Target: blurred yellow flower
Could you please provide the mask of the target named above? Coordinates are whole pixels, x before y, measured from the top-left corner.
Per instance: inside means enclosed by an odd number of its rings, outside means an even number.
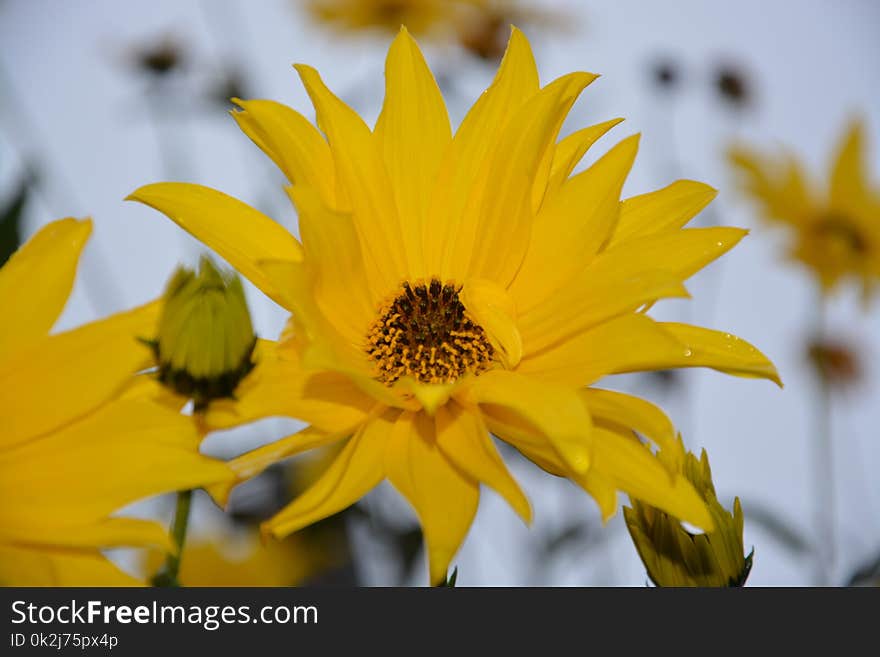
[[[156,523],[110,514],[139,499],[175,490],[224,481],[231,475],[224,464],[198,455],[198,437],[190,421],[149,401],[118,397],[134,374],[149,362],[149,354],[136,338],[156,322],[158,306],[155,302],[63,333],[49,334],[71,291],[79,257],[92,228],[89,220],[63,219],[45,226],[0,269],[0,304],[5,312],[0,331],[0,418],[0,583],[6,585],[131,585],[139,582],[118,569],[100,553],[103,548],[123,546],[169,546],[167,531]]]
[[[743,547],[743,514],[738,497],[734,501],[733,514],[729,513],[717,500],[707,454],[704,449],[699,460],[690,452],[685,453],[679,438],[679,444],[660,452],[659,457],[673,471],[682,472],[706,503],[713,520],[715,531],[695,535],[685,529],[677,518],[638,500],[631,499],[632,508],[624,507],[624,515],[631,537],[652,581],[659,587],[718,587],[743,586],[752,566],[752,554],[746,558]]]
[[[336,564],[332,554],[326,553],[310,542],[298,536],[291,537],[283,541],[274,541],[263,544],[255,530],[239,533],[226,532],[212,537],[193,537],[189,539],[183,551],[178,578],[181,586],[190,587],[275,587],[298,586]],[[146,573],[155,573],[162,565],[161,555],[154,552],[145,560]]]
[[[831,167],[827,193],[821,192],[807,177],[799,163],[791,156],[774,160],[764,158],[742,145],[730,149],[729,158],[741,177],[743,189],[758,202],[766,219],[786,224],[792,231],[790,256],[806,265],[818,279],[824,292],[829,293],[842,279],[854,279],[861,282],[864,300],[868,300],[880,276],[880,193],[868,180],[865,162],[865,131],[861,122],[854,121],[847,128]]]
[[[710,530],[712,517],[688,479],[671,472],[633,433],[634,429],[661,447],[675,440],[674,430],[661,410],[641,399],[589,386],[607,374],[698,365],[779,382],[775,367],[753,346],[729,334],[682,324],[655,322],[642,311],[659,298],[687,296],[683,281],[736,244],[746,232],[735,228],[682,229],[716,194],[710,187],[690,180],[620,202],[621,189],[637,152],[638,137],[626,138],[581,174],[570,175],[588,148],[619,120],[584,128],[557,142],[561,125],[580,91],[597,77],[588,73],[569,74],[541,88],[528,40],[515,29],[499,72],[453,136],[442,95],[413,38],[402,29],[387,55],[385,104],[374,130],[327,88],[314,68],[296,66],[313,102],[323,137],[300,113],[270,100],[242,101],[234,116],[245,133],[277,163],[293,185],[287,189],[298,211],[302,244],[273,220],[227,195],[195,184],[167,183],[144,186],[129,197],[158,209],[215,250],[294,316],[276,349],[261,349],[256,369],[238,388],[238,401],[213,403],[205,418],[209,426],[231,426],[274,415],[299,417],[311,427],[231,461],[241,480],[254,475],[272,463],[318,446],[346,440],[338,456],[314,485],[263,526],[279,538],[350,506],[386,477],[412,503],[424,528],[432,583],[441,582],[475,515],[482,482],[500,493],[527,523],[532,519],[529,502],[505,466],[489,433],[510,443],[545,470],[569,478],[593,495],[606,518],[615,512],[618,489]]]
[[[417,34],[423,34],[449,27],[451,13],[462,0],[305,0],[308,11],[317,20],[351,31],[359,31],[369,29],[378,29],[395,34],[403,24]]]

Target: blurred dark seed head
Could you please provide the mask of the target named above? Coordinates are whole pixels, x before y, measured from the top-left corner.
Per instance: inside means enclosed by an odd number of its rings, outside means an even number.
[[[716,71],[714,84],[717,92],[722,100],[737,108],[742,108],[750,104],[752,100],[751,85],[749,78],[741,68],[731,64],[721,65]]]
[[[466,50],[480,59],[491,62],[500,60],[506,48],[508,33],[508,23],[500,13],[485,11],[460,26],[458,36],[460,45]]]
[[[671,390],[677,389],[681,384],[681,373],[675,370],[670,370],[659,370],[648,372],[647,374],[652,382],[662,389]]]
[[[134,47],[132,51],[132,58],[136,68],[144,73],[158,77],[163,77],[171,74],[183,68],[186,59],[183,46],[179,39],[166,34],[161,39],[146,45]]]
[[[219,79],[209,91],[209,100],[219,105],[225,109],[230,109],[232,106],[231,98],[245,98],[249,97],[246,84],[244,78],[236,68],[230,67],[223,74],[222,78]]]
[[[857,349],[840,341],[827,340],[814,340],[808,344],[807,356],[812,365],[825,380],[832,385],[844,387],[856,384],[862,379],[863,373],[861,363],[857,353]]]
[[[660,89],[666,91],[671,91],[676,90],[681,81],[681,74],[675,62],[670,59],[657,59],[652,65],[651,72],[652,82]]]

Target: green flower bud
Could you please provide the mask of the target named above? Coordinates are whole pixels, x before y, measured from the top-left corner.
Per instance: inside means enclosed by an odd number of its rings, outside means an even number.
[[[197,273],[182,266],[172,276],[163,295],[164,305],[159,319],[158,336],[149,342],[157,362],[159,381],[176,392],[193,399],[196,411],[203,410],[212,399],[233,397],[237,385],[255,367],[252,358],[256,340],[241,281],[236,272],[221,272],[208,257],[202,256]]]
[[[707,454],[704,449],[699,460],[691,452],[685,452],[679,436],[680,453],[675,455],[660,455],[667,465],[682,472],[706,503],[714,522],[715,531],[702,534],[692,534],[683,527],[679,520],[653,507],[631,498],[632,508],[624,507],[624,516],[631,537],[652,581],[659,587],[731,587],[744,585],[751,568],[753,552],[745,557],[743,545],[743,515],[739,499],[735,498],[732,515],[717,501]]]

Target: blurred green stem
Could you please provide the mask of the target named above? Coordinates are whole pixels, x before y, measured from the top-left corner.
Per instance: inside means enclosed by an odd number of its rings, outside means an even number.
[[[173,540],[176,547],[176,551],[168,554],[164,571],[154,582],[158,586],[180,587],[179,572],[188,526],[193,490],[178,492],[174,519],[171,530]]]
[[[830,586],[834,566],[835,552],[834,510],[835,506],[834,491],[834,471],[831,414],[831,386],[820,358],[819,359],[813,361],[815,380],[815,393],[813,426],[814,434],[814,518],[815,524],[814,547],[816,562],[815,567],[814,582],[815,586]],[[814,333],[814,340],[823,341],[825,337],[827,308],[821,288],[818,295]]]

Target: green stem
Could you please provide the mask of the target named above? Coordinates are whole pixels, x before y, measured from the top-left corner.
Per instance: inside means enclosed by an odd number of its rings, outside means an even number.
[[[188,490],[177,493],[175,514],[171,530],[172,538],[177,548],[176,552],[169,553],[166,560],[165,569],[155,577],[153,582],[156,586],[177,587],[181,586],[178,578],[188,525],[193,491]]]
[[[816,397],[814,405],[814,473],[815,553],[816,557],[815,586],[830,586],[833,571],[835,554],[834,507],[834,475],[831,415],[831,386],[821,360],[814,361],[816,380]],[[824,343],[826,310],[824,300],[820,289],[814,339]]]

